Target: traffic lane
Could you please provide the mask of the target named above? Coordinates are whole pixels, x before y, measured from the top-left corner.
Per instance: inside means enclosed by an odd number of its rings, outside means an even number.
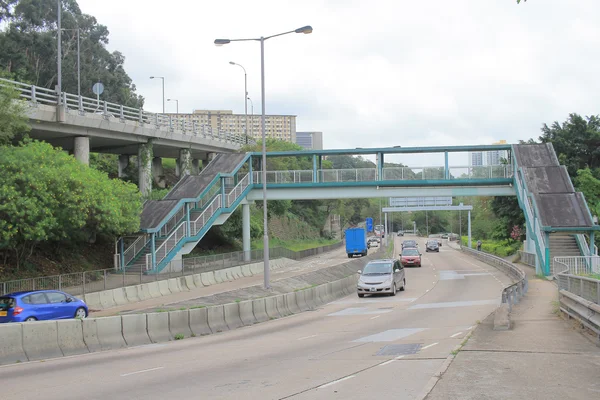
[[[427,340],[448,336],[464,328],[467,322],[475,321],[481,312],[470,307],[465,307],[453,313],[452,321],[447,321],[448,309],[407,310],[407,303],[391,299],[383,306],[377,302],[365,303],[363,308],[372,309],[378,313],[335,317],[327,315],[349,308],[343,304],[330,304],[317,311],[217,335],[150,347],[126,350],[118,352],[80,357],[85,363],[62,359],[46,363],[39,369],[30,368],[32,364],[17,366],[15,376],[6,376],[10,369],[1,371],[10,384],[2,388],[19,398],[27,398],[30,392],[13,388],[12,383],[30,376],[29,370],[35,372],[36,386],[51,388],[58,382],[71,388],[66,398],[91,398],[88,393],[101,393],[101,397],[128,398],[142,396],[149,398],[164,398],[165,394],[194,398],[190,393],[203,393],[203,398],[227,398],[259,396],[263,398],[279,398],[311,389],[390,361],[390,357],[375,356],[376,350],[387,344],[422,343],[422,354],[440,358],[439,363],[450,353],[438,354],[443,346],[437,345],[425,349]],[[386,342],[359,342],[363,338],[396,329],[405,334],[403,338]],[[423,374],[423,381],[435,372],[433,368]],[[105,381],[116,382],[115,387],[104,387]],[[49,364],[55,364],[56,368],[48,369]],[[173,387],[172,382],[177,382],[181,386]],[[65,380],[66,375],[74,379]]]

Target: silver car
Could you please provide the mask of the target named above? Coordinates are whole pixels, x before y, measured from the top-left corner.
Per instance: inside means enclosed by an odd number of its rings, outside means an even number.
[[[404,291],[406,286],[406,281],[404,268],[398,260],[387,259],[375,260],[369,262],[362,271],[357,271],[360,275],[357,286],[357,296],[362,298],[366,294],[386,293],[395,296],[398,289]]]

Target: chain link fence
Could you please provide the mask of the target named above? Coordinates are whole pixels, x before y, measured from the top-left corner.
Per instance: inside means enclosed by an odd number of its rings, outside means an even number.
[[[188,258],[169,262],[159,274],[144,274],[142,270],[138,272],[121,272],[114,269],[106,269],[10,281],[0,282],[0,295],[21,291],[40,290],[57,290],[64,291],[72,295],[79,296],[89,293],[140,284],[182,276],[218,270],[263,261],[264,257],[264,250],[251,250],[246,258],[243,251]],[[297,260],[327,252],[343,247],[343,241],[335,244],[299,251],[294,251],[280,247],[270,248],[270,259],[286,258]]]

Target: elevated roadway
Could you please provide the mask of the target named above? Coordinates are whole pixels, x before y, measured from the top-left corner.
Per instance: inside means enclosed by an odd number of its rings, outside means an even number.
[[[175,398],[182,399],[344,399],[371,398],[384,396],[402,399],[413,399],[420,394],[454,348],[459,345],[474,327],[496,308],[503,287],[510,281],[492,267],[470,258],[444,245],[439,253],[423,253],[423,268],[407,269],[407,290],[394,297],[368,297],[361,299],[352,295],[313,311],[211,336],[90,355],[20,364],[0,368],[3,379],[2,392],[7,398],[36,399],[42,396],[47,399],[130,399],[134,398],[155,399]],[[395,237],[397,249],[401,238]],[[420,239],[420,246],[424,250],[424,241]]]

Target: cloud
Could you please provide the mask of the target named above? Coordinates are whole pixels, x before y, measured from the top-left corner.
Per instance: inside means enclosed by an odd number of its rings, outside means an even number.
[[[311,35],[289,35],[265,41],[267,113],[297,114],[297,129],[324,131],[324,145],[329,148],[471,144],[488,144],[501,138],[513,142],[538,136],[541,124],[564,120],[571,111],[587,115],[597,113],[600,79],[598,75],[600,30],[594,17],[600,12],[600,3],[594,0],[529,2],[517,6],[514,1],[447,0],[417,1],[276,0],[203,2],[178,0],[168,2],[153,0],[78,0],[82,10],[93,15],[111,31],[109,49],[120,50],[126,57],[126,69],[146,100],[146,110],[161,110],[161,83],[147,79],[151,75],[166,76],[166,97],[179,99],[180,112],[190,112],[196,108],[227,109],[243,113],[243,70],[227,63],[231,60],[244,65],[248,73],[248,91],[255,104],[254,113],[260,113],[260,42],[237,42],[221,47],[212,45],[215,38],[252,38],[287,31],[310,23],[315,30]],[[167,104],[167,111],[174,111],[175,104]]]

